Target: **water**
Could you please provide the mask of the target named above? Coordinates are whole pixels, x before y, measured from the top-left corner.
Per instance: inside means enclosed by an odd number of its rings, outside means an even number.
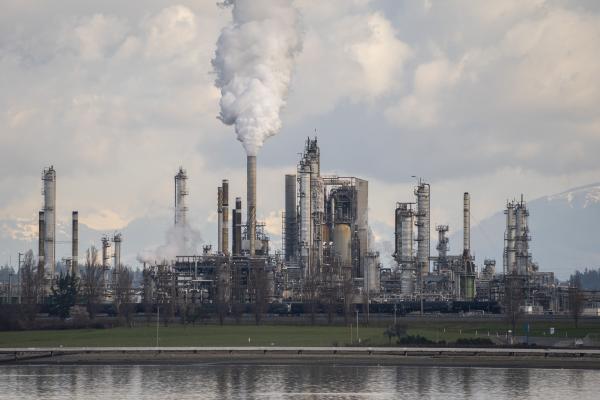
[[[265,365],[257,366],[195,365],[191,366],[159,365],[151,366],[0,366],[0,399],[162,399],[219,399],[246,398],[269,399],[362,399],[366,398],[385,399],[449,399],[558,399],[598,399],[600,391],[600,371],[541,369],[498,369],[476,368],[330,366],[306,365]]]

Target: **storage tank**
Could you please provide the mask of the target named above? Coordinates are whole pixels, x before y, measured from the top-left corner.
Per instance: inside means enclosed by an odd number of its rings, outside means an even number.
[[[352,261],[351,244],[351,229],[350,225],[346,224],[336,224],[333,231],[333,246],[334,254],[340,257],[342,267],[347,267],[351,266]]]

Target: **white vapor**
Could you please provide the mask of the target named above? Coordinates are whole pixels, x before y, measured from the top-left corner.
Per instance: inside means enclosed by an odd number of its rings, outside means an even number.
[[[301,49],[301,31],[298,11],[294,7],[291,0],[227,0],[220,4],[232,8],[233,22],[223,29],[218,40],[216,52],[212,64],[217,76],[215,84],[221,91],[220,110],[219,120],[228,125],[234,125],[238,139],[243,145],[248,155],[255,155],[268,137],[275,135],[281,128],[280,112],[285,103],[295,57]]]
[[[176,256],[193,255],[200,254],[202,239],[199,231],[192,228],[188,225],[178,225],[170,228],[166,233],[166,243],[153,249],[146,249],[137,256],[137,260],[142,263],[144,262],[151,263],[170,262],[175,260]]]

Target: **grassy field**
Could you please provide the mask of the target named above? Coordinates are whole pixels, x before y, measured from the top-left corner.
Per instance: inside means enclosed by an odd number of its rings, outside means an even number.
[[[174,324],[167,327],[159,326],[159,345],[164,346],[316,346],[348,345],[351,343],[350,328],[342,326],[231,325],[221,326],[215,325],[185,326]],[[0,332],[0,347],[80,346],[156,346],[156,325],[131,328],[68,330],[26,331]],[[443,340],[451,342],[459,338],[486,337],[505,334],[507,327],[505,323],[498,321],[471,321],[467,320],[446,322],[430,320],[406,323],[410,335],[421,335],[436,341]],[[589,321],[582,321],[577,329],[571,321],[543,322],[530,322],[530,336],[546,336],[550,327],[554,327],[557,337],[582,337],[589,333],[600,335],[600,321]],[[359,335],[362,342],[371,345],[388,345],[388,340],[383,334],[384,328],[359,326]],[[523,323],[517,330],[517,335],[523,335]],[[355,344],[357,339],[355,326],[352,331]]]

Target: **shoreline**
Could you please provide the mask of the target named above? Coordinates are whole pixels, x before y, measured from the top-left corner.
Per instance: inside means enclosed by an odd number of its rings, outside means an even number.
[[[355,349],[339,348],[333,351],[315,348],[265,350],[264,348],[230,349],[171,349],[167,348],[157,349],[88,349],[56,349],[14,349],[22,351],[13,353],[5,351],[0,356],[0,366],[37,365],[77,366],[82,365],[174,365],[227,366],[276,365],[326,365],[351,366],[469,367],[498,368],[535,368],[600,370],[600,355],[595,352],[590,353],[580,350],[546,353],[519,352],[517,348],[510,352],[492,353],[463,348],[451,349],[447,348],[442,351],[432,351],[426,348],[399,349],[393,352],[374,349],[365,349],[361,352]]]

